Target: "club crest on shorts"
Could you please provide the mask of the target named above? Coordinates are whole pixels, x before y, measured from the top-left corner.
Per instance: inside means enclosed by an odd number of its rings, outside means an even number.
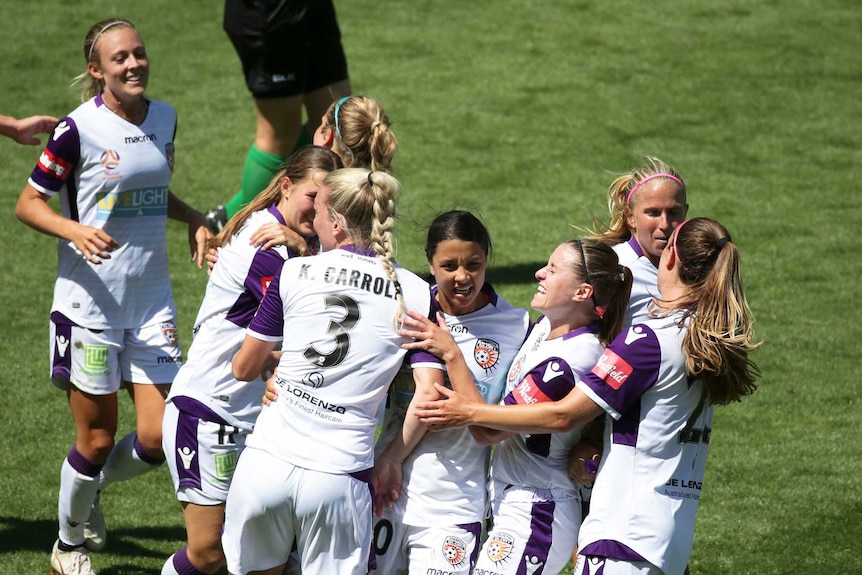
[[[508,558],[512,551],[514,543],[514,537],[505,532],[492,532],[486,545],[486,553],[490,560],[496,563],[500,563]]]
[[[460,565],[466,557],[467,546],[464,540],[455,536],[447,536],[444,540],[442,548],[442,552],[444,557],[451,565],[456,566]]]
[[[164,336],[170,345],[177,346],[179,342],[178,339],[178,332],[176,327],[174,323],[170,322],[162,322],[160,327]]]
[[[480,338],[476,342],[474,348],[474,358],[479,366],[486,370],[492,369],[497,363],[500,353],[500,344],[490,339]]]
[[[507,378],[507,382],[510,384],[513,384],[521,380],[520,374],[525,360],[525,355],[520,355],[516,360],[510,367]]]

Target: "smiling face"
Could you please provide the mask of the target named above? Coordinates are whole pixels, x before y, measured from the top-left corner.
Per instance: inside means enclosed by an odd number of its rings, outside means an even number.
[[[324,181],[327,172],[321,171],[314,171],[308,173],[303,179],[293,182],[287,177],[283,178],[281,183],[282,199],[279,204],[279,210],[285,218],[286,225],[294,231],[306,238],[314,237],[315,233],[314,225],[315,213],[315,200],[324,188],[328,189]]]
[[[335,233],[336,224],[330,209],[329,197],[331,192],[331,188],[324,184],[319,190],[314,200],[314,207],[315,213],[313,221],[313,225],[314,233],[317,235],[322,251],[329,251],[336,248],[338,243]]]
[[[437,300],[444,312],[450,315],[461,315],[473,312],[484,306],[485,302],[482,292],[487,266],[487,256],[479,244],[471,241],[453,240],[445,240],[438,243],[429,264],[430,272],[434,277],[438,287]]]
[[[673,231],[685,218],[687,212],[686,195],[685,190],[672,180],[664,178],[659,178],[645,183],[635,194],[631,206],[631,211],[626,218],[627,223],[643,252],[657,266],[662,253],[667,245]]]
[[[531,307],[541,312],[553,322],[556,318],[566,318],[575,308],[574,298],[576,294],[576,289],[580,283],[574,272],[579,263],[579,256],[565,243],[556,248],[550,257],[547,265],[537,271],[535,276],[539,283],[538,288],[531,301]]]
[[[103,83],[103,93],[106,98],[114,102],[128,103],[142,99],[148,82],[149,64],[144,44],[137,32],[129,26],[118,26],[107,30],[97,39],[94,49],[95,61],[88,62],[88,72],[95,78]]]

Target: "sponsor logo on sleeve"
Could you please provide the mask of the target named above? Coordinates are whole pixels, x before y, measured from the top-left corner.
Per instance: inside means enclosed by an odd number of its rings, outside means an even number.
[[[53,133],[52,141],[57,141],[60,137],[71,129],[71,126],[64,120],[57,125]]]
[[[633,342],[648,336],[642,326],[638,325],[629,328],[625,338],[625,345],[631,345]]]
[[[38,165],[41,170],[61,180],[67,180],[72,164],[55,155],[46,148],[40,156]]]
[[[265,276],[260,278],[262,294],[262,296],[265,296],[270,285],[274,278],[271,274],[270,276]]]
[[[532,376],[528,374],[518,385],[512,392],[513,398],[520,404],[531,404],[552,401],[540,388]]]
[[[632,366],[610,349],[606,349],[592,370],[593,373],[608,384],[613,390],[618,390],[628,378],[631,374],[633,370]]]

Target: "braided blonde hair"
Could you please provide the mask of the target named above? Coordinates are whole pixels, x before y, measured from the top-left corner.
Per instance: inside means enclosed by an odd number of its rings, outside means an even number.
[[[325,180],[331,191],[328,199],[332,218],[341,218],[352,241],[355,245],[372,248],[377,255],[386,274],[395,287],[395,295],[398,306],[394,321],[396,327],[406,309],[400,284],[395,267],[393,229],[396,216],[396,198],[402,187],[396,178],[385,172],[368,170],[363,168],[344,168],[330,173]]]
[[[392,160],[397,148],[397,140],[391,129],[391,122],[379,102],[370,97],[358,95],[343,98],[330,106],[324,117],[326,122],[336,133],[337,150],[346,167],[369,168],[373,171],[392,173]]]

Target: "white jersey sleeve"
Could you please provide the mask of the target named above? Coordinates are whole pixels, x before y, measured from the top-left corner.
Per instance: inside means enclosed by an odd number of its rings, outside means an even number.
[[[379,407],[407,352],[400,347],[407,340],[396,333],[396,291],[401,288],[407,308],[427,315],[430,308],[429,286],[416,275],[401,268],[396,268],[400,287],[388,278],[377,257],[367,251],[342,248],[316,256],[288,260],[273,280],[258,313],[249,325],[248,335],[270,341],[282,341],[282,357],[276,373],[279,400],[262,410],[248,444],[301,467],[332,473],[349,473],[370,469],[373,464],[372,448]]]
[[[581,528],[579,545],[583,553],[629,560],[639,556],[667,573],[682,573],[690,556],[694,533],[695,517],[702,486],[712,426],[713,407],[704,401],[702,381],[687,377],[681,344],[687,328],[679,326],[680,314],[674,314],[667,317],[655,318],[626,329],[607,349],[591,372],[577,386],[607,411],[604,450],[592,494],[590,513]]]

